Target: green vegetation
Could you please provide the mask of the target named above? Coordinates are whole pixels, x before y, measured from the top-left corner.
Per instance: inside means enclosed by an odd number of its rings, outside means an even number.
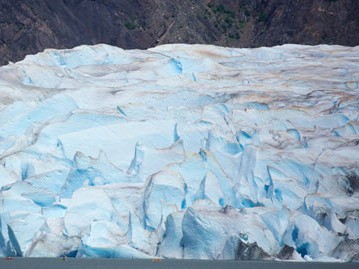
[[[125,22],[124,26],[129,30],[133,30],[137,28],[137,25],[131,21],[126,21],[128,22]]]
[[[222,4],[218,5],[214,5],[213,3],[209,3],[207,6],[212,12],[215,16],[215,18],[216,22],[214,24],[217,29],[219,28],[221,29],[223,33],[225,33],[234,25],[235,21],[236,14],[234,11],[227,8]]]
[[[244,28],[245,24],[245,21],[240,20],[239,22],[239,26],[240,28]]]
[[[232,18],[231,20],[230,17],[227,17],[223,20],[228,24],[232,24],[233,22]]]
[[[245,21],[240,19],[239,15],[235,11],[228,8],[222,4],[216,5],[212,3],[207,4],[208,9],[205,12],[207,18],[213,18],[213,25],[227,37],[227,41],[231,43],[236,40],[239,40],[241,36],[240,29],[244,27]],[[247,15],[250,15],[247,9]]]
[[[240,33],[238,32],[233,32],[235,33],[232,32],[228,34],[228,36],[230,39],[234,39],[239,40],[240,38]]]
[[[265,22],[267,22],[269,19],[269,15],[266,13],[261,13],[259,17],[258,16],[258,21]]]
[[[218,15],[229,15],[227,16],[234,19],[236,15],[234,11],[226,8],[223,4],[222,4],[215,6],[214,4],[210,3],[207,5],[212,11],[212,12]]]

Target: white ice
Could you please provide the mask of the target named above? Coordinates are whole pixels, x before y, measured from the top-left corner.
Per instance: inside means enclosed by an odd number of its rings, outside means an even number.
[[[236,259],[243,256],[246,248],[254,253],[252,258],[280,259],[283,250],[293,249],[287,258],[292,260],[347,261],[355,258],[355,250],[359,247],[359,47],[285,45],[271,48],[239,49],[202,45],[175,45],[160,46],[146,50],[124,50],[106,45],[82,46],[67,50],[48,50],[0,68],[0,255],[40,257],[74,256],[79,257]]]

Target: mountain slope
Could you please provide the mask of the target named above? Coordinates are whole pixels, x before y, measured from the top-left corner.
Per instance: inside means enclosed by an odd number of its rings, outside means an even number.
[[[315,44],[327,43],[353,46],[359,44],[359,2],[355,0],[305,0],[299,1],[277,0],[176,0],[170,1],[158,0],[154,1],[112,0],[57,0],[27,1],[15,0],[11,1],[0,0],[0,64],[5,64],[9,61],[18,61],[28,54],[32,54],[48,48],[71,48],[77,45],[105,43],[125,48],[146,48],[165,43],[201,43],[240,47],[272,46],[286,43]]]

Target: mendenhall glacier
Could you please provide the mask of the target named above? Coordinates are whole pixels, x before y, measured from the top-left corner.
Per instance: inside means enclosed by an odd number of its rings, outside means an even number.
[[[48,50],[0,68],[0,256],[45,257],[88,257],[206,259],[267,259],[305,261],[359,261],[359,47],[286,45],[269,48],[243,49],[225,48],[207,45],[164,45],[146,50],[126,50],[102,44],[65,50]]]

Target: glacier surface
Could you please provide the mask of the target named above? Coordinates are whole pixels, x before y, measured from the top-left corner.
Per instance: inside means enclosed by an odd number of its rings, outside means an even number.
[[[236,49],[202,45],[165,45],[145,50],[125,50],[105,45],[75,47],[69,50],[48,50],[0,68],[0,256],[56,257],[63,256],[82,257],[218,259],[277,259],[329,261],[359,261],[359,47],[286,45],[270,48]]]

